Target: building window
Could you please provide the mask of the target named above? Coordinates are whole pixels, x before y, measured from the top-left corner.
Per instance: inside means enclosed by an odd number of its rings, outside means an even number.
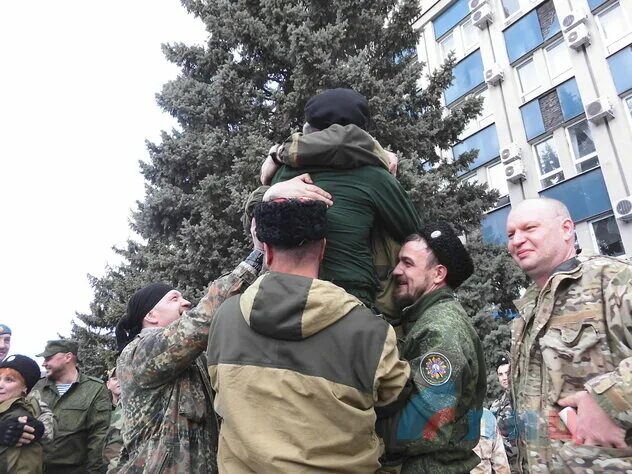
[[[508,203],[508,187],[505,175],[504,165],[500,162],[497,163],[488,167],[487,168],[487,179],[488,187],[491,189],[497,190],[499,194],[499,201],[496,205],[503,205]]]
[[[492,124],[467,138],[453,147],[452,148],[453,157],[458,158],[461,154],[475,150],[478,150],[477,158],[470,164],[470,171],[486,164],[499,156],[499,150],[498,139],[495,124]]]
[[[452,84],[444,93],[446,105],[450,104],[484,82],[484,77],[483,66],[480,51],[479,49],[456,64],[453,70],[453,75],[454,79]]]
[[[505,18],[509,18],[515,14],[516,13],[520,11],[520,1],[518,0],[502,0],[502,4],[504,13],[505,14]]]
[[[575,164],[578,173],[597,167],[599,164],[595,145],[592,138],[588,123],[586,120],[580,122],[571,126],[566,129],[568,139],[570,143],[570,148]]]
[[[616,87],[617,93],[621,94],[624,93],[632,88],[632,46],[628,46],[607,58],[607,61]]]
[[[600,33],[609,52],[615,51],[621,44],[621,40],[629,36],[631,32],[629,21],[625,12],[618,2],[596,15]]]
[[[532,57],[517,67],[516,65],[516,69],[522,94],[525,95],[539,88],[540,84],[535,63]]]
[[[627,106],[629,112],[632,116],[632,96],[628,96],[630,97],[625,98],[625,102]]]
[[[547,1],[520,19],[504,31],[505,43],[510,63],[512,63],[539,46],[546,40],[560,32],[560,27],[555,12],[552,1]]]
[[[600,254],[611,256],[619,256],[625,253],[624,247],[616,220],[613,215],[611,215],[606,217],[590,222],[590,228],[593,239]]]
[[[579,93],[575,79],[573,78],[559,85],[554,89],[533,100],[520,107],[522,118],[527,140],[531,140],[544,133],[558,127],[565,122],[584,113],[583,105]]]
[[[553,143],[553,137],[550,137],[544,141],[539,143],[534,146],[540,178],[541,185],[544,188],[554,185],[564,180],[564,174],[561,168],[558,154]]]
[[[436,17],[432,21],[435,32],[435,38],[438,39],[458,24],[470,14],[468,3],[468,0],[457,0]]]
[[[545,49],[545,55],[549,76],[552,82],[555,83],[560,77],[571,69],[571,61],[568,48],[563,40],[550,46]]]
[[[461,24],[456,26],[452,31],[443,37],[439,43],[442,60],[446,60],[450,52],[453,52],[458,60],[470,52],[478,46],[478,30],[473,24],[471,18],[469,18]]]
[[[470,120],[466,125],[461,133],[461,137],[466,137],[479,130],[493,123],[493,114],[489,99],[489,89],[486,88],[476,95],[483,99],[481,111],[479,116]]]

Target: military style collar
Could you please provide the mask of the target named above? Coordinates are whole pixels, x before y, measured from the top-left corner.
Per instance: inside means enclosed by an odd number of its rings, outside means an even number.
[[[453,290],[447,286],[433,291],[420,297],[416,302],[402,310],[402,322],[405,326],[408,323],[416,321],[431,307],[441,301],[453,299],[455,298]]]
[[[559,265],[553,270],[552,275],[553,275],[559,272],[569,272],[575,270],[581,263],[577,257],[573,257],[563,262]]]

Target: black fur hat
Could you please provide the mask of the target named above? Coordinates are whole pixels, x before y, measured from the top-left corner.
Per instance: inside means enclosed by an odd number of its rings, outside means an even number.
[[[447,222],[436,222],[425,225],[420,231],[420,234],[427,243],[440,263],[447,268],[447,275],[446,282],[452,289],[456,289],[466,280],[470,277],[474,270],[473,262],[469,254],[452,228]]]
[[[256,230],[257,238],[262,242],[278,248],[288,249],[298,247],[304,243],[324,239],[328,221],[326,217],[327,207],[322,201],[283,199],[270,202],[260,203],[255,209]]]

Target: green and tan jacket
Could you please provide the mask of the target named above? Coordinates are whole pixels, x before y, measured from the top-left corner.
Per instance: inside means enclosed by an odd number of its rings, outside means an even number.
[[[375,428],[376,417],[375,408],[395,402],[409,379],[409,364],[399,359],[394,330],[384,321],[373,314],[354,297],[329,282],[281,273],[269,273],[260,277],[243,295],[231,298],[220,307],[212,323],[207,356],[211,381],[216,394],[215,410],[222,419],[218,456],[219,472],[234,473],[365,473],[375,472],[380,466],[378,459],[382,450]]]
[[[63,396],[59,395],[55,382],[47,378],[40,379],[32,391],[39,392],[38,397],[48,405],[58,420],[58,429],[53,442],[44,446],[44,462],[46,470],[54,473],[54,469],[60,469],[68,473],[72,472],[93,474],[100,473],[104,467],[102,457],[103,445],[110,421],[111,402],[105,385],[100,379],[88,376],[80,372],[78,378]]]
[[[515,303],[520,315],[514,322],[512,333],[512,386],[515,410],[519,420],[519,453],[523,466],[534,472],[627,472],[632,469],[632,448],[622,449],[578,446],[570,441],[570,435],[559,419],[559,399],[587,389],[618,424],[629,432],[632,424],[632,264],[614,258],[599,256],[574,258],[561,264],[541,289],[534,285]]]
[[[182,474],[204,474],[217,472],[216,454],[218,430],[216,418],[212,408],[213,399],[204,354],[207,345],[210,322],[216,310],[225,299],[239,292],[256,278],[256,269],[242,261],[232,273],[223,276],[213,282],[197,306],[166,327],[145,329],[122,352],[117,361],[117,373],[121,386],[121,404],[123,411],[123,430],[124,451],[119,460],[119,466],[110,470],[117,473]]]
[[[43,450],[40,442],[34,442],[27,446],[15,447],[0,446],[0,473],[15,474],[41,474],[43,462]],[[31,416],[36,418],[41,415],[41,411],[37,401],[31,397],[10,399],[0,403],[0,422],[23,416]]]

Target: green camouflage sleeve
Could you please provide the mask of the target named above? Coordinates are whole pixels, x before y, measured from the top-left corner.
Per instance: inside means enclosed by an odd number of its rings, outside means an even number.
[[[168,326],[162,331],[156,331],[143,336],[136,347],[131,360],[131,369],[137,383],[144,387],[148,388],[161,385],[178,376],[179,372],[190,365],[206,348],[212,316],[224,300],[241,292],[244,288],[255,280],[258,272],[257,263],[250,264],[253,260],[254,251],[250,257],[240,264],[230,273],[219,278],[209,286],[208,291],[195,308],[187,312],[180,318]],[[257,255],[259,265],[262,257]]]
[[[440,447],[446,446],[451,439],[458,408],[461,400],[465,384],[469,383],[471,376],[466,357],[451,328],[432,327],[416,336],[412,342],[414,348],[408,347],[403,351],[408,357],[413,349],[416,356],[410,360],[412,377],[417,393],[413,394],[402,411],[398,423],[397,442],[406,447],[405,454],[414,456],[435,451]],[[438,322],[442,319],[436,318]]]
[[[105,440],[110,423],[111,409],[111,402],[105,385],[101,384],[93,403],[89,410],[87,421],[88,434],[87,441],[87,455],[86,472],[90,474],[101,474],[105,466],[104,461],[102,456]]]
[[[36,418],[44,425],[45,430],[40,442],[41,442],[43,446],[48,446],[54,439],[57,429],[57,421],[55,416],[46,403],[41,400],[40,393],[39,391],[30,391],[29,397],[36,399],[39,404],[41,411],[40,415]]]
[[[615,274],[612,278],[607,278],[606,286],[604,290],[603,301],[606,311],[606,321],[608,329],[608,338],[612,348],[626,348],[628,355],[632,350],[632,335],[629,330],[632,325],[632,266],[626,265],[624,269]],[[632,428],[632,357],[627,357],[621,361],[614,371],[597,376],[586,383],[586,388],[594,396],[601,407],[626,430]]]

